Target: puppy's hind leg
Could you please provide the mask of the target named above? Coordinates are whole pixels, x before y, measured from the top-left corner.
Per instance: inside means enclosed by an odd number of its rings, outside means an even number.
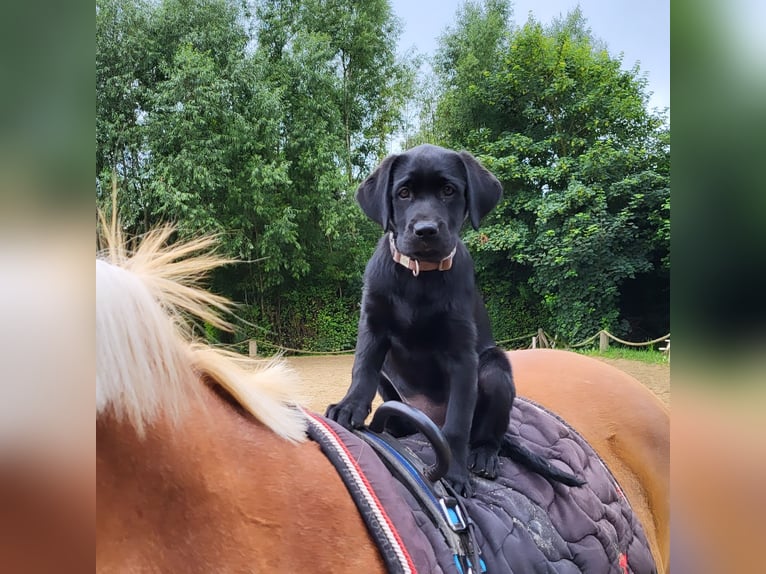
[[[482,352],[479,358],[478,387],[478,398],[472,422],[468,466],[477,475],[492,479],[497,477],[499,470],[499,452],[509,423],[511,409],[515,395],[515,386],[513,382],[511,367],[505,352],[497,347],[492,347]]]

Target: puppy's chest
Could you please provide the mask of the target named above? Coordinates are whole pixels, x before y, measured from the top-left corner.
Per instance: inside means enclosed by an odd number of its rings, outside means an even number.
[[[443,307],[436,307],[432,305],[420,305],[416,302],[396,305],[391,308],[390,324],[392,337],[411,346],[430,346],[447,341],[454,337],[454,332],[456,328],[453,310]]]

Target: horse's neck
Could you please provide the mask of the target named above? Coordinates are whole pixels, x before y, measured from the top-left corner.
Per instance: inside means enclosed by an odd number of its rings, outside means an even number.
[[[106,416],[97,424],[98,533],[97,561],[99,567],[170,572],[209,572],[217,569],[215,561],[223,552],[241,557],[238,547],[247,543],[239,536],[241,521],[237,516],[240,505],[236,475],[241,468],[248,468],[247,459],[257,459],[257,453],[242,447],[232,429],[242,422],[259,430],[260,424],[241,420],[243,416],[207,389],[198,403],[193,404],[177,424],[161,419],[149,427],[141,439],[128,424]]]
[[[98,523],[97,567],[113,566],[117,570],[149,570],[163,572],[262,571],[311,572],[385,572],[381,559],[353,502],[331,464],[326,459],[315,442],[289,443],[218,394],[206,389],[203,405],[189,413],[176,428],[163,421],[151,427],[142,441],[129,429],[113,420],[100,420],[97,431]]]
[[[111,507],[110,512],[129,514],[137,508],[149,508],[158,504],[168,510],[175,505],[185,504],[184,498],[176,496],[166,497],[169,491],[174,490],[181,492],[199,487],[204,475],[204,466],[200,466],[202,451],[209,450],[215,437],[212,433],[195,431],[192,424],[195,418],[199,420],[199,428],[211,423],[205,410],[194,404],[177,423],[161,418],[146,429],[145,436],[140,437],[127,422],[122,422],[109,415],[101,418],[97,424],[97,468],[99,509]]]

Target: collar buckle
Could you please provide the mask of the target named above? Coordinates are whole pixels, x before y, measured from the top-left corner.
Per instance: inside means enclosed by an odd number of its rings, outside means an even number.
[[[422,261],[410,257],[398,251],[395,245],[395,240],[393,232],[389,232],[389,244],[392,257],[394,261],[412,271],[414,277],[417,277],[421,271],[430,271],[434,270],[443,271],[447,271],[451,269],[457,246],[451,251],[449,255],[438,262]]]

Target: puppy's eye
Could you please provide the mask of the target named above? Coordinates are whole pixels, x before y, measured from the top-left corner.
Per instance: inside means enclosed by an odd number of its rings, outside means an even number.
[[[397,193],[400,198],[405,199],[409,198],[411,193],[408,187],[400,187]]]
[[[452,196],[455,192],[455,188],[448,184],[444,186],[443,185],[442,192],[444,196]]]

